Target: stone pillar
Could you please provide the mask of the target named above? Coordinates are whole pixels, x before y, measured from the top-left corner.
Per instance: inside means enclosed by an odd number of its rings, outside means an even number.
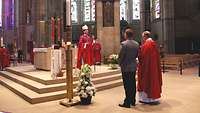
[[[27,45],[26,32],[26,25],[27,19],[26,21],[27,17],[26,19],[27,10],[28,6],[27,8],[27,0],[19,0],[19,36],[18,41],[19,47],[18,45],[19,49],[23,50],[25,57],[26,60]]]
[[[16,0],[14,1],[15,3],[15,8],[14,6],[15,10],[14,8],[15,12],[14,11],[15,15],[14,13],[15,17],[14,15],[15,21],[15,31],[14,29],[16,39],[13,39],[16,41],[13,43],[17,44],[14,46],[18,47],[19,43],[18,45],[19,35],[19,1],[21,0]]]
[[[174,18],[174,0],[161,0],[161,8],[162,16],[161,14],[162,18],[161,16],[162,20],[162,26],[164,45],[165,51],[168,53],[174,53],[175,51],[175,33]]]
[[[84,8],[83,4],[83,0],[78,0],[77,3],[77,11],[78,15],[77,19],[78,17],[78,22],[77,22],[80,26],[83,22],[83,14],[84,16],[83,11],[83,6]]]
[[[96,2],[96,19],[97,33],[97,37],[99,40],[102,46],[102,55],[108,55],[113,53],[117,53],[119,52],[120,44],[120,1],[118,0],[99,0],[97,1]],[[111,24],[109,25],[105,25],[105,21],[106,21],[103,13],[106,13],[111,14],[112,11],[110,11],[112,9],[113,11],[113,18],[107,18],[109,21],[107,22],[112,22],[107,24]],[[114,6],[113,10],[112,8],[106,9],[103,10],[103,4],[105,5],[106,3],[103,2],[107,2],[107,6],[108,5],[111,5],[113,3]],[[107,11],[109,11],[111,12],[106,12]],[[112,21],[113,21],[114,21],[113,24]],[[104,12],[102,11],[106,11]],[[108,16],[110,16],[109,14]],[[111,19],[111,21],[110,20]]]
[[[151,30],[151,22],[150,7],[150,0],[140,0],[140,13],[141,17],[140,15],[141,27],[141,32],[145,31],[146,30]]]
[[[5,35],[5,0],[2,0],[2,27],[1,34],[3,38],[4,41],[2,42],[5,42],[5,38],[6,40]]]
[[[128,12],[127,10],[128,19],[127,17],[128,23],[131,23],[133,19],[133,0],[129,0],[127,1],[128,3],[127,2],[128,8]]]

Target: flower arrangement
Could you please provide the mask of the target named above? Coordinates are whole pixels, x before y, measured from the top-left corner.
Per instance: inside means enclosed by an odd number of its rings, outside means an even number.
[[[109,57],[109,66],[113,69],[117,69],[118,67],[117,63],[118,65],[118,55],[116,54],[111,54]]]
[[[111,54],[109,57],[109,63],[112,64],[118,64],[118,55],[116,54]]]
[[[76,94],[82,98],[86,98],[90,97],[95,96],[96,90],[94,86],[94,85],[91,80],[92,72],[91,68],[88,64],[84,64],[83,66],[82,64],[81,70],[78,75],[79,75],[79,79],[77,87],[75,89]]]

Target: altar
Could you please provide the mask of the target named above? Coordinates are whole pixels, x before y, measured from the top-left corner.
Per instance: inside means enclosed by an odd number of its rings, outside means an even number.
[[[33,49],[34,55],[34,65],[36,69],[49,70],[51,69],[51,48],[35,48]]]
[[[45,70],[50,71],[57,66],[61,69],[64,69],[65,67],[66,61],[65,48],[56,49],[48,48],[35,48],[33,49],[34,55],[34,65],[36,69]],[[76,67],[77,53],[77,48],[72,48],[72,59],[73,67]]]

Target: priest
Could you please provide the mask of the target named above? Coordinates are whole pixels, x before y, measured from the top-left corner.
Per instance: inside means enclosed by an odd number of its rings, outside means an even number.
[[[161,96],[162,88],[161,90],[162,84],[162,76],[160,62],[160,57],[158,48],[155,41],[153,41],[150,37],[150,32],[148,31],[146,31],[142,33],[143,39],[143,43],[141,46],[139,54],[138,76],[138,84],[139,98],[139,102],[147,104],[154,104],[159,103],[159,100],[158,100]]]
[[[81,69],[81,65],[83,64],[87,64],[91,65],[93,64],[93,60],[92,55],[93,57],[92,52],[92,44],[93,40],[88,34],[88,27],[89,26],[86,25],[82,26],[82,28],[83,33],[80,37],[78,47],[78,53],[77,64],[77,68]]]

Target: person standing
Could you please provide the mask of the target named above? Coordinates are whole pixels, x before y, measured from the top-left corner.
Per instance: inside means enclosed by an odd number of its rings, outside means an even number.
[[[153,41],[150,37],[150,32],[148,31],[146,31],[142,33],[143,39],[143,43],[140,49],[139,55],[138,74],[138,84],[139,98],[139,102],[147,104],[154,104],[158,103],[158,100],[161,96],[161,92],[162,92],[161,88],[162,84],[162,76],[160,64],[160,57],[158,48],[155,41]]]
[[[133,30],[129,28],[127,30],[126,28],[124,35],[125,39],[126,40],[121,43],[121,48],[119,54],[119,64],[121,68],[123,83],[124,84],[125,96],[124,102],[123,104],[119,104],[120,107],[130,108],[131,105],[135,106],[136,98],[135,100],[136,90],[136,83],[135,78],[137,63],[136,64],[136,59],[138,55],[139,44],[135,41],[133,39]]]
[[[92,53],[92,44],[93,40],[92,39],[88,34],[88,27],[89,26],[86,25],[82,26],[83,33],[80,37],[78,47],[78,53],[77,64],[77,68],[81,69],[82,62],[84,64],[86,64],[92,65],[93,64]]]
[[[98,40],[99,39],[95,38],[92,34],[93,40],[93,48],[92,46],[93,50],[93,56],[94,64],[101,64],[101,45]]]
[[[123,16],[121,21],[120,19],[120,42],[124,41],[125,40],[124,36],[125,30],[128,26],[128,23],[124,18]]]

